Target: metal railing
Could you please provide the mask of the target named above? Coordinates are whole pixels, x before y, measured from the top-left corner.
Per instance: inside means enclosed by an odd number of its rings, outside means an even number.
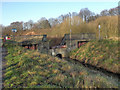
[[[96,39],[96,34],[94,33],[82,33],[78,34],[72,34],[71,36],[71,40],[91,40]],[[65,42],[65,40],[70,40],[70,36],[69,35],[71,34],[65,34],[65,35],[62,40],[61,43],[61,44]]]

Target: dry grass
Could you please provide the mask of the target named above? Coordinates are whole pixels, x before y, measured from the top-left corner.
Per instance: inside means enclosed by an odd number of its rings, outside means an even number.
[[[49,35],[47,36],[52,38],[55,37],[53,38],[58,37],[63,37],[65,33],[66,34],[69,34],[70,32],[70,28],[72,31],[72,33],[96,33],[97,38],[98,36],[98,27],[99,23],[101,25],[101,29],[100,34],[101,32],[101,37],[103,38],[118,37],[118,16],[105,16],[97,18],[95,21],[92,21],[88,23],[83,22],[81,18],[77,16],[75,18],[74,16],[71,20],[72,24],[70,27],[70,22],[69,18],[68,18],[61,23],[62,24],[56,25],[56,26],[49,29],[35,29],[23,31],[17,33],[18,35],[20,34],[24,35],[29,34],[32,32],[34,32],[34,34],[40,35],[45,34]]]
[[[97,67],[100,67],[109,71],[116,73],[120,73],[120,70],[117,69],[120,68],[119,57],[119,49],[118,45],[119,41],[111,40],[102,40],[100,41],[93,41],[89,42],[85,45],[80,47],[80,48],[75,50],[74,52],[73,50],[70,54],[70,58],[76,59],[82,62],[84,62],[88,64],[90,64]]]
[[[87,88],[94,87],[101,87],[99,88],[106,87],[118,87],[118,84],[113,81],[107,80],[107,77],[102,76],[98,73],[95,73],[95,74],[90,70],[87,69],[80,64],[75,64],[71,61],[69,61],[52,57],[48,55],[43,54],[33,50],[28,50],[14,46],[10,46],[9,48],[9,43],[5,46],[8,46],[8,50],[9,54],[6,58],[9,67],[7,67],[4,80],[4,87],[11,88],[24,88],[22,87],[29,88],[51,88],[55,87],[64,88],[76,88],[89,87]],[[14,53],[17,56],[13,56]],[[17,53],[20,51],[22,53]],[[18,64],[13,64],[16,62]],[[116,84],[113,84],[114,83]]]

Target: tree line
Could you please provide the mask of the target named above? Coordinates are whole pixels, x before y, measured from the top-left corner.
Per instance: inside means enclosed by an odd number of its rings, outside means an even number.
[[[19,31],[23,30],[22,31],[26,30],[39,29],[37,30],[41,29],[45,29],[52,28],[59,24],[61,24],[64,20],[68,18],[72,18],[76,16],[78,16],[84,21],[82,22],[90,23],[88,22],[96,20],[98,17],[105,16],[112,16],[119,15],[118,8],[120,7],[115,7],[117,8],[113,8],[109,10],[106,9],[100,12],[100,14],[96,14],[88,9],[89,8],[82,8],[79,12],[79,13],[76,12],[68,13],[64,15],[60,15],[59,17],[55,18],[49,18],[48,20],[44,17],[40,18],[37,22],[33,22],[33,20],[30,20],[26,22],[21,22],[23,21],[19,22],[20,21],[12,22],[9,26],[5,26],[1,25],[0,26],[2,29],[3,34],[9,34],[11,31],[11,29],[15,28]]]

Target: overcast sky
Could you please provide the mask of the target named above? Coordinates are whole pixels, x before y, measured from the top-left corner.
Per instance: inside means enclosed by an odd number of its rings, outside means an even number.
[[[40,1],[42,2],[35,1],[33,2],[16,2],[10,1],[12,2],[5,1],[3,0],[2,5],[2,17],[1,15],[2,19],[2,24],[6,26],[10,24],[12,22],[16,21],[20,21],[27,22],[29,20],[33,20],[35,22],[41,18],[42,17],[46,17],[47,19],[52,18],[56,18],[62,14],[66,14],[70,12],[75,12],[79,13],[80,9],[85,8],[87,8],[96,14],[99,14],[102,10],[106,9],[109,10],[110,8],[114,8],[118,6],[118,1],[113,0],[112,2],[112,0],[104,2],[106,1],[104,0],[104,1],[100,0],[99,2],[92,1],[89,0],[89,3],[88,1],[86,2],[77,2],[73,0],[72,0],[68,2],[54,2],[56,1],[50,2],[47,1],[45,2]],[[100,1],[102,1],[101,3]]]

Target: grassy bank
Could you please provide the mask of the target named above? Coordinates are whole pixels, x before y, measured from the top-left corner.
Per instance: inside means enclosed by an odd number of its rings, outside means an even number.
[[[21,47],[8,44],[8,46],[6,43],[6,46],[8,50],[8,56],[6,57],[7,63],[6,63],[7,65],[6,72],[3,79],[5,88],[23,88],[21,87],[30,88],[65,88],[69,87],[80,88],[94,88],[101,87],[108,88],[112,87],[117,88],[118,86],[118,82],[114,81],[114,83],[112,79],[110,79],[103,76],[105,75],[101,75],[98,73],[95,74],[89,70],[84,68],[82,65],[78,64],[70,63],[69,61],[63,60],[44,54],[42,54],[37,51],[25,49]]]
[[[100,41],[93,41],[89,42],[86,44],[80,47],[80,48],[75,50],[70,53],[70,58],[79,60],[79,61],[89,64],[94,65],[92,66],[100,67],[107,70],[115,73],[119,73],[120,75],[120,65],[119,56],[120,52],[119,51],[120,47],[118,45],[119,41],[106,40],[102,40]]]

